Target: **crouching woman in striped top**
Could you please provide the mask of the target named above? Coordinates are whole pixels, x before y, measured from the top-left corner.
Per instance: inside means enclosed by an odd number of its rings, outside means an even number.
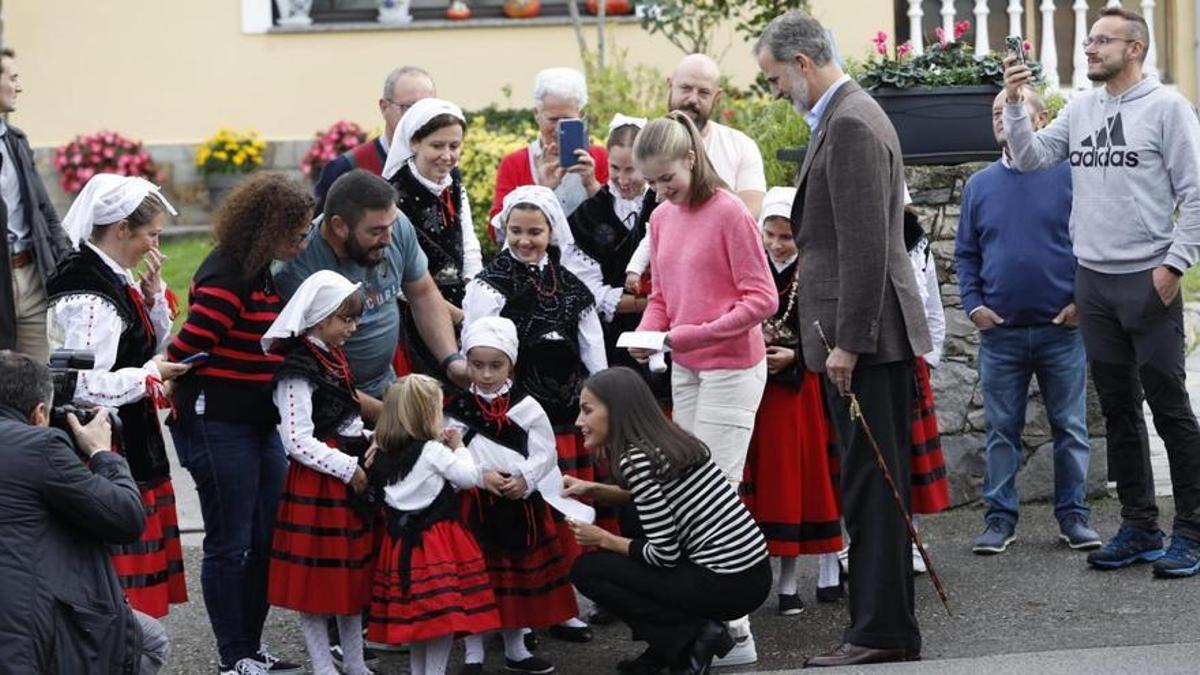
[[[626,622],[636,639],[650,643],[648,649],[634,660],[618,665],[623,672],[655,672],[668,667],[672,673],[707,673],[713,658],[726,654],[735,645],[724,622],[746,616],[762,604],[771,590],[772,578],[764,536],[703,443],[664,417],[649,388],[634,370],[618,366],[593,375],[583,384],[578,424],[588,448],[599,453],[610,464],[616,485],[606,485],[564,477],[564,495],[591,497],[602,503],[631,503],[642,530],[630,538],[614,535],[591,524],[569,521],[579,543],[599,549],[582,555],[574,566],[571,579],[579,591]]]

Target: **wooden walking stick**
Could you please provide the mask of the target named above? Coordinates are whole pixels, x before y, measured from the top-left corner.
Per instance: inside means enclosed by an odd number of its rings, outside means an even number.
[[[944,587],[929,555],[922,543],[911,516],[904,505],[902,497],[867,421],[862,412],[858,399],[852,391],[844,395],[849,401],[849,412],[851,419],[859,424],[873,451],[876,464],[880,469],[891,492],[895,504],[906,525],[909,535],[915,543],[928,571],[929,578],[949,616],[953,616]],[[819,321],[814,321],[814,325],[828,354],[832,352],[832,348],[825,335]]]

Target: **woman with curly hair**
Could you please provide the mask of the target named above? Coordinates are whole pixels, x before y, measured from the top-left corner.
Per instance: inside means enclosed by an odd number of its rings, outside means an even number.
[[[256,667],[276,672],[299,672],[299,668],[274,659],[260,643],[267,612],[267,575],[275,516],[287,466],[287,456],[276,431],[277,411],[272,399],[272,380],[283,357],[264,354],[259,341],[284,306],[269,271],[272,260],[289,261],[303,250],[313,214],[314,200],[300,183],[280,173],[259,173],[231,192],[213,218],[214,248],[197,270],[191,285],[187,320],[166,351],[171,362],[203,354],[209,355],[177,383],[173,399],[175,414],[170,428],[180,461],[195,479],[205,525],[201,582],[207,612],[218,644],[221,672],[256,672]]]

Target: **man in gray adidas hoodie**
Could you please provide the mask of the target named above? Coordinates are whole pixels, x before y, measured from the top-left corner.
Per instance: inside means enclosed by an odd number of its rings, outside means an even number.
[[[1020,86],[1030,82],[1030,71],[1010,56],[1005,76],[1007,97],[1003,120],[1014,166],[1022,172],[1043,169],[1069,160],[1074,188],[1070,228],[1077,265],[1075,298],[1090,367],[1106,421],[1109,476],[1116,480],[1123,521],[1117,536],[1087,558],[1093,568],[1113,569],[1139,562],[1152,562],[1155,576],[1185,577],[1200,571],[1200,432],[1185,386],[1181,275],[1200,258],[1200,123],[1188,101],[1141,71],[1150,36],[1143,16],[1118,8],[1104,9],[1085,42],[1089,78],[1106,86],[1077,94],[1051,125],[1035,134],[1020,98]],[[1167,449],[1176,509],[1171,546],[1163,551],[1142,404],[1147,399]]]

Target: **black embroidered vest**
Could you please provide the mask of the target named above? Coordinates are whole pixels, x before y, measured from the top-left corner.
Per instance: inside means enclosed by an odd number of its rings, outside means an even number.
[[[463,439],[464,445],[469,445],[474,436],[479,435],[516,452],[524,457],[528,457],[528,435],[526,430],[511,420],[507,420],[501,424],[486,419],[476,397],[469,392],[463,392],[454,397],[444,408],[444,414],[457,420],[465,425],[468,430]],[[516,386],[510,389],[508,407],[511,411],[527,395]]]
[[[614,208],[615,198],[606,184],[596,194],[585,201],[570,215],[569,222],[577,246],[600,264],[605,284],[619,288],[624,286],[625,269],[641,241],[646,236],[648,220],[657,203],[655,194],[651,189],[646,192],[634,226],[630,230],[618,220]]]
[[[314,428],[314,437],[323,442],[335,441],[339,449],[353,456],[360,456],[366,451],[367,443],[363,438],[347,438],[339,436],[337,432],[346,421],[359,413],[360,407],[355,394],[345,380],[318,361],[312,350],[320,349],[303,338],[292,338],[281,347],[284,360],[274,378],[275,383],[289,377],[302,377],[313,386],[312,401],[312,420]]]
[[[82,245],[79,251],[72,252],[60,264],[58,269],[45,284],[50,305],[60,299],[77,295],[94,295],[106,299],[116,310],[125,328],[119,337],[116,357],[112,370],[130,367],[140,368],[156,354],[157,338],[152,327],[145,322],[131,297],[125,280],[113,271],[90,246]],[[155,484],[169,477],[169,464],[155,403],[148,397],[117,408],[122,427],[121,451],[129,465],[134,479],[141,484]]]
[[[405,164],[391,180],[398,193],[397,206],[411,222],[416,232],[419,244],[427,256],[429,271],[443,296],[456,306],[461,307],[463,299],[465,284],[463,273],[464,258],[461,209],[463,184],[457,173],[452,174],[452,182],[449,188],[450,198],[455,206],[453,215],[439,196],[433,195],[414,175],[410,165]]]
[[[797,312],[794,297],[797,292],[798,273],[798,259],[779,271],[773,263],[768,263],[778,295],[778,309],[771,319],[764,322],[763,326],[764,338],[768,346],[778,346],[796,350],[797,365],[784,369],[777,373],[768,375],[768,381],[787,385],[798,389],[802,383],[803,369],[795,329],[797,322]]]
[[[587,286],[560,263],[560,252],[554,245],[547,250],[548,261],[542,268],[517,261],[507,249],[498,255],[477,277],[505,297],[506,303],[500,315],[513,321],[517,329],[519,345],[514,381],[543,406],[557,432],[572,430],[578,411],[579,389],[587,374],[578,349],[579,318],[595,301]],[[556,333],[564,339],[546,339],[548,333]]]

